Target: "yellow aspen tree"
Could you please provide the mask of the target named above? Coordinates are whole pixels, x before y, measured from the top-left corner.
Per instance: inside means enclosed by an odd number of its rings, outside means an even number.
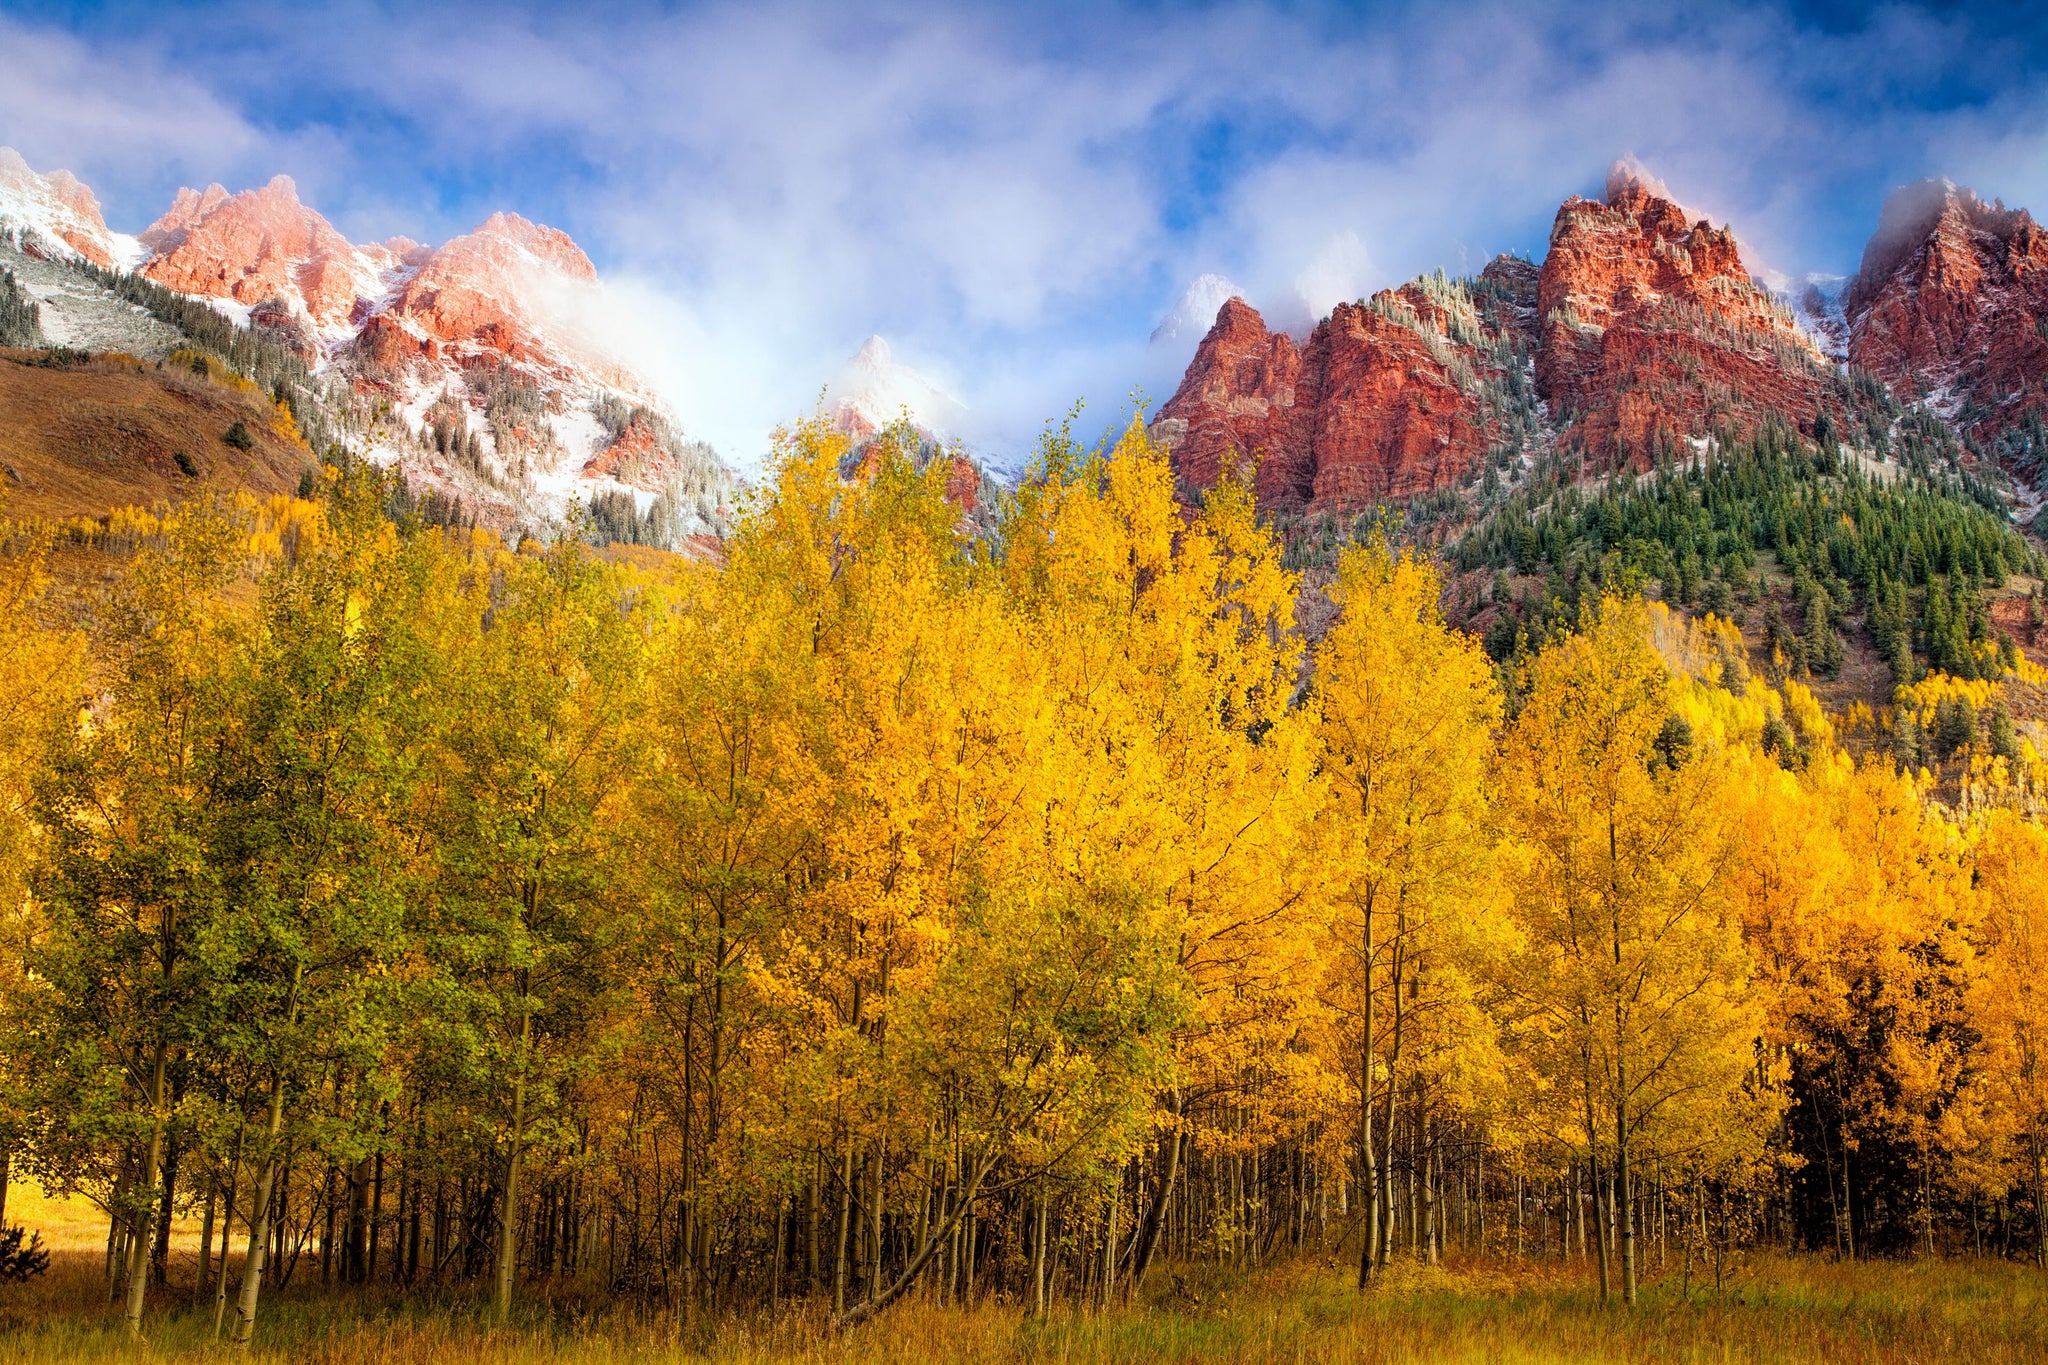
[[[77,724],[87,663],[83,633],[47,618],[49,578],[45,566],[47,546],[38,539],[0,558],[0,1020],[12,1019],[15,1037],[26,1037],[39,1006],[31,1000],[42,989],[26,971],[26,954],[40,932],[40,917],[29,893],[30,878],[41,849],[41,832],[34,811],[36,789],[59,737]],[[5,1227],[6,1195],[14,1150],[24,1131],[32,1102],[32,1076],[20,1073],[24,1058],[14,1049],[0,1050],[0,1227]],[[11,531],[0,522],[0,537]]]
[[[1460,995],[1461,963],[1442,940],[1461,927],[1485,929],[1480,882],[1486,863],[1484,787],[1501,702],[1492,667],[1475,639],[1449,628],[1439,614],[1440,579],[1432,566],[1379,541],[1345,552],[1331,596],[1342,612],[1316,651],[1316,689],[1324,769],[1330,780],[1325,832],[1339,876],[1332,985],[1350,1057],[1337,1065],[1356,1074],[1355,1167],[1367,1208],[1358,1271],[1361,1288],[1385,1258],[1391,1229],[1390,1155],[1375,1151],[1374,1095],[1379,1074],[1386,1077],[1380,1140],[1392,1144],[1404,1060],[1413,1065],[1425,1021],[1453,1024],[1432,1064],[1441,1068],[1461,1046],[1491,1051],[1486,1022],[1476,1009],[1459,1009],[1455,1020],[1443,1018]]]
[[[1720,885],[1727,858],[1720,816],[1726,779],[1725,755],[1670,744],[1671,684],[1666,665],[1650,644],[1646,610],[1640,602],[1609,598],[1529,663],[1526,695],[1503,750],[1495,797],[1510,845],[1512,910],[1525,945],[1507,980],[1525,1010],[1521,1036],[1558,1097],[1574,1096],[1576,1140],[1591,1170],[1600,1218],[1612,1215],[1618,1232],[1623,1297],[1636,1300],[1633,1145],[1680,1111],[1706,1123],[1735,1123],[1747,1107],[1744,1089],[1762,1027],[1761,1004],[1749,993],[1750,962]],[[1605,1235],[1597,1238],[1603,1295],[1610,1285]]]
[[[1983,1040],[1983,1052],[1971,1081],[1976,1101],[1987,1117],[1993,1143],[2008,1150],[2034,1199],[2037,1265],[2048,1269],[2048,1221],[2040,1215],[2048,1206],[2048,835],[2034,822],[2009,811],[1995,812],[1975,842],[1974,855],[1982,913],[1978,939],[1984,970],[1970,986],[1967,1015]]]
[[[1229,1162],[1253,1161],[1278,1114],[1254,1095],[1261,1079],[1286,1063],[1313,1007],[1322,871],[1303,854],[1319,799],[1310,718],[1291,705],[1302,656],[1292,625],[1298,579],[1281,565],[1279,543],[1256,519],[1249,491],[1234,479],[1210,489],[1191,518],[1177,504],[1165,454],[1135,421],[1112,450],[1085,456],[1056,437],[1049,441],[1005,527],[1005,572],[1014,597],[1041,622],[1064,725],[1078,727],[1113,761],[1099,769],[1101,782],[1060,808],[1057,842],[1078,879],[1102,884],[1118,871],[1161,898],[1173,917],[1176,962],[1193,1000],[1190,1018],[1174,1035],[1180,1078],[1158,1094],[1157,1155],[1136,1234],[1123,1284],[1134,1290],[1151,1262],[1188,1142],[1198,1138]],[[1221,1211],[1232,1236],[1251,1207],[1249,1185],[1239,1208]]]

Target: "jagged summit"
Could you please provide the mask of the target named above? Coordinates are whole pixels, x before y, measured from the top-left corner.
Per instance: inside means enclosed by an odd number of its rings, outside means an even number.
[[[1925,398],[1946,416],[2032,468],[2043,456],[2041,426],[2048,404],[2042,388],[2048,374],[2048,238],[2028,212],[1985,201],[1969,189],[1940,178],[1903,187],[1891,194],[1844,299],[1850,363],[1883,378],[1896,392]]]
[[[1604,198],[1608,206],[1617,206],[1624,200],[1638,197],[1669,202],[1688,218],[1694,216],[1681,205],[1662,179],[1656,176],[1640,161],[1632,156],[1622,156],[1612,163],[1605,178]]]
[[[135,238],[109,231],[94,193],[67,170],[55,170],[45,175],[37,174],[14,148],[0,146],[0,228],[20,237],[24,251],[44,258],[76,255],[103,267],[130,266],[142,255],[142,248]]]
[[[1643,463],[1713,432],[1745,432],[1771,420],[1809,429],[1834,398],[1835,370],[1790,308],[1753,281],[1732,232],[1687,214],[1638,163],[1623,160],[1612,168],[1605,202],[1572,197],[1560,205],[1542,265],[1502,256],[1471,282],[1429,276],[1331,311],[1302,346],[1275,332],[1239,297],[1223,301],[1180,386],[1154,423],[1187,483],[1207,487],[1228,462],[1256,468],[1255,492],[1274,508],[1335,510],[1426,494],[1471,480],[1483,461],[1507,445],[1552,444],[1584,452],[1597,468]]]
[[[679,536],[715,523],[732,479],[708,447],[685,439],[643,382],[566,320],[603,288],[589,258],[567,234],[503,210],[436,249],[400,236],[369,244],[352,243],[280,173],[260,187],[232,193],[218,183],[180,190],[167,210],[136,238],[108,232],[90,191],[61,171],[38,177],[12,150],[0,149],[0,225],[19,236],[25,257],[125,267],[176,293],[196,298],[298,354],[344,426],[373,457],[400,466],[411,481],[494,525],[539,525],[577,499],[631,497],[637,518],[652,515],[648,500],[665,501],[664,525]],[[145,317],[126,331],[141,351],[174,345],[175,332],[151,333]],[[45,284],[46,305],[68,307],[86,285]]]

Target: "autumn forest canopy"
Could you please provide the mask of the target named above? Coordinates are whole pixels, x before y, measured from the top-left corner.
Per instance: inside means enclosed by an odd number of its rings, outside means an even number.
[[[272,1295],[313,1280],[425,1295],[464,1286],[496,1314],[578,1283],[696,1320],[802,1301],[848,1326],[900,1302],[1114,1305],[1176,1268],[1336,1257],[1363,1288],[1398,1266],[1467,1254],[1581,1268],[1619,1304],[1654,1280],[1709,1280],[1746,1248],[1863,1258],[1973,1253],[2048,1264],[2048,841],[2037,815],[2042,760],[1997,700],[1998,681],[2038,671],[1982,628],[1974,585],[2018,565],[1969,512],[1908,538],[1909,490],[1781,478],[1786,451],[1549,507],[1466,557],[1530,570],[1603,533],[1618,552],[1486,640],[1451,624],[1437,560],[1376,535],[1335,553],[1327,622],[1297,624],[1301,561],[1231,477],[1190,504],[1140,423],[1104,451],[1049,433],[1027,475],[972,526],[904,431],[883,434],[848,478],[846,439],[820,421],[789,431],[716,557],[657,566],[568,537],[546,546],[395,514],[386,476],[344,460],[294,498],[219,498],[109,522],[121,568],[83,610],[58,609],[47,536],[13,528],[0,578],[0,1171],[105,1211],[105,1283],[133,1326],[187,1301],[235,1340],[261,1339]],[[1829,712],[1810,690],[1852,577],[1898,675],[1892,725]],[[1756,669],[1725,609],[1762,548],[1802,575],[1803,616]],[[173,1219],[203,1227],[191,1273],[167,1269]]]

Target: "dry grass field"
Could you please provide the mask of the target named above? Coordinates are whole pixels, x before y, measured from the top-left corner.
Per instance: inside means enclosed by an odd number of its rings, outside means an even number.
[[[1432,1269],[1401,1267],[1367,1297],[1354,1292],[1342,1267],[1299,1262],[1246,1276],[1203,1272],[1158,1274],[1144,1304],[1102,1312],[1062,1307],[1040,1323],[1008,1303],[949,1308],[912,1301],[845,1335],[830,1333],[816,1304],[730,1314],[686,1331],[667,1312],[531,1285],[511,1327],[487,1325],[480,1297],[464,1291],[398,1300],[380,1292],[322,1293],[317,1282],[297,1284],[268,1304],[252,1359],[341,1365],[449,1365],[488,1362],[712,1361],[838,1365],[957,1361],[1122,1365],[1203,1361],[1535,1364],[1539,1362],[1867,1362],[1884,1365],[1948,1361],[2001,1365],[2048,1360],[2048,1279],[2030,1267],[1978,1260],[1836,1264],[1818,1259],[1761,1256],[1743,1263],[1724,1292],[1695,1282],[1687,1293],[1676,1274],[1647,1289],[1638,1308],[1603,1307],[1584,1274],[1470,1261]],[[143,1344],[125,1340],[91,1252],[67,1251],[41,1281],[0,1290],[0,1359],[24,1365],[123,1360],[174,1361],[216,1358],[228,1348],[212,1339],[210,1309],[189,1306],[189,1271],[152,1310]]]
[[[98,516],[116,507],[180,500],[203,488],[245,489],[258,495],[293,491],[312,460],[306,449],[272,430],[273,409],[265,395],[169,363],[161,367],[125,356],[103,355],[83,363],[46,365],[35,352],[0,349],[0,514],[16,519]],[[253,441],[246,451],[226,444],[221,438],[239,420]]]

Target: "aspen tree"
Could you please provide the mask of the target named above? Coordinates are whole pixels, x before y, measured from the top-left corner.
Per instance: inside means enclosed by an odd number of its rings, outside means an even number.
[[[42,914],[30,899],[29,882],[44,847],[42,829],[34,816],[36,790],[52,751],[76,721],[83,694],[86,653],[84,634],[46,618],[49,580],[45,567],[46,545],[36,541],[0,561],[0,1028],[11,1027],[15,1038],[29,1038],[41,1006],[31,1000],[41,989],[26,973],[26,955],[42,929]],[[5,1227],[6,1195],[14,1154],[31,1118],[36,1072],[21,1048],[0,1049],[0,1227]]]
[[[445,738],[439,886],[445,936],[474,955],[474,968],[461,974],[481,1043],[483,1077],[497,1095],[503,1152],[494,1258],[493,1310],[501,1321],[509,1314],[516,1274],[518,1216],[528,1152],[537,1120],[552,1119],[566,1070],[575,1068],[590,1037],[585,1020],[610,973],[605,965],[622,929],[611,916],[611,825],[627,808],[644,637],[614,579],[595,565],[582,545],[570,539],[540,555],[494,555],[487,615],[465,640],[452,681],[462,701]]]
[[[1383,1257],[1392,1219],[1386,1162],[1374,1152],[1374,1075],[1386,1074],[1388,1101],[1381,1132],[1391,1135],[1400,1057],[1375,1017],[1413,1007],[1403,997],[1404,983],[1422,984],[1416,962],[1435,953],[1438,922],[1471,918],[1485,857],[1484,776],[1501,705],[1491,666],[1475,640],[1447,628],[1439,613],[1440,581],[1430,566],[1377,542],[1345,553],[1332,596],[1343,612],[1317,650],[1317,689],[1326,771],[1331,777],[1328,836],[1343,872],[1335,960],[1346,965],[1332,982],[1350,1033],[1357,1084],[1355,1165],[1368,1209],[1358,1268],[1361,1288]],[[1443,954],[1431,963],[1430,988],[1458,968]],[[1403,979],[1375,979],[1382,960],[1403,966]],[[1484,1046],[1483,1037],[1456,1041]],[[1466,1021],[1485,1027],[1473,1011]]]
[[[1513,912],[1526,944],[1509,984],[1528,1012],[1520,1031],[1531,1058],[1575,1109],[1576,1142],[1594,1172],[1596,1223],[1611,1211],[1619,1234],[1622,1296],[1634,1303],[1637,1285],[1633,1145],[1681,1110],[1708,1120],[1731,1121],[1748,1110],[1745,1086],[1762,1026],[1761,1005],[1749,992],[1750,962],[1720,887],[1728,853],[1718,822],[1727,778],[1726,756],[1710,749],[1674,762],[1655,745],[1672,712],[1671,675],[1651,644],[1644,605],[1610,598],[1571,635],[1555,640],[1529,664],[1526,698],[1505,743],[1495,797],[1511,844]],[[1603,1295],[1609,1285],[1605,1235],[1597,1237]]]
[[[1967,1015],[1984,1040],[1984,1054],[1969,1083],[1992,1144],[2031,1194],[2036,1214],[2035,1264],[2048,1269],[2048,1220],[2040,1215],[2048,1206],[2048,838],[2039,825],[2008,811],[1994,814],[1977,837],[1974,859],[1982,908],[1983,971],[1970,986]]]

